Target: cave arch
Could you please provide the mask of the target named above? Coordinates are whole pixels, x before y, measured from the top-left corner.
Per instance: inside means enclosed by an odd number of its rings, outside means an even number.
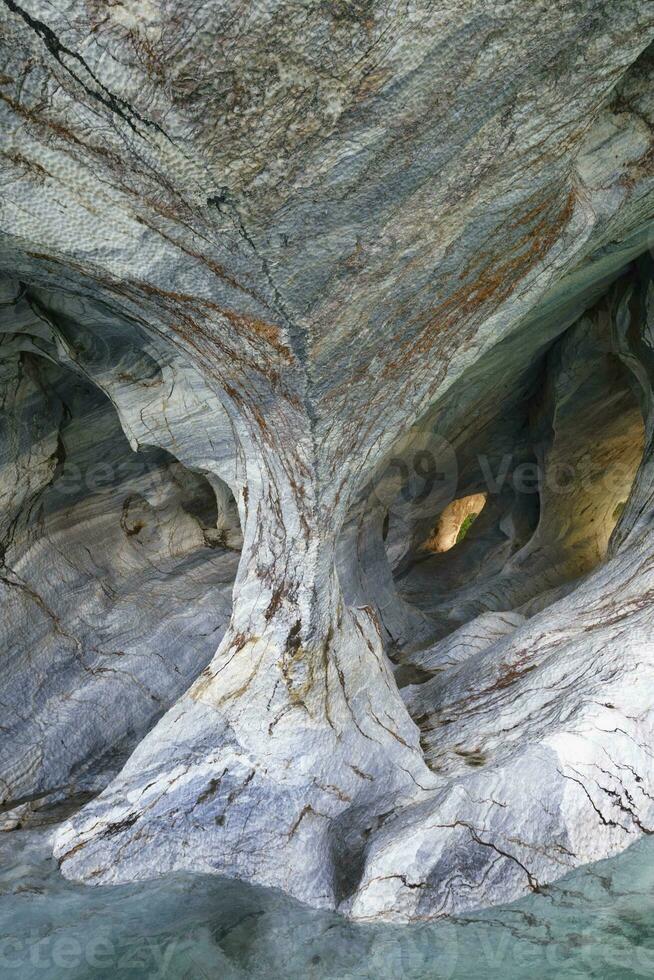
[[[125,433],[134,431],[127,421],[134,413],[146,430],[148,396],[165,386],[163,368],[116,319],[104,335],[75,317],[75,299],[55,296],[52,305],[20,283],[5,279],[0,314],[0,488],[2,622],[0,640],[4,665],[0,686],[4,712],[1,757],[3,826],[34,820],[37,811],[100,792],[138,742],[208,664],[227,626],[241,543],[238,511],[231,491],[219,476],[183,464],[168,449],[157,446],[154,431],[131,446]],[[126,402],[125,387],[132,391],[131,405]]]

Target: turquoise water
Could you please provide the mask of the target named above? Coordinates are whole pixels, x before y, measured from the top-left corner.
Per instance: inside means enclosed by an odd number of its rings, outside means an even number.
[[[407,926],[354,924],[335,915],[310,910],[277,893],[210,876],[179,875],[149,883],[99,888],[77,886],[63,880],[49,854],[45,831],[22,831],[0,835],[0,977],[129,980],[160,978],[179,980],[247,978],[322,980],[326,978],[403,978],[509,980],[531,978],[609,978],[613,980],[654,976],[654,840],[642,840],[620,856],[569,876],[543,895],[535,895],[513,905],[453,920]]]

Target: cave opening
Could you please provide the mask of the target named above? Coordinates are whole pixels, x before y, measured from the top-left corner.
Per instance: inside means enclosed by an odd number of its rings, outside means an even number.
[[[474,522],[478,518],[486,503],[487,493],[475,493],[454,500],[442,511],[432,532],[423,545],[424,550],[434,553],[442,553],[448,551],[465,539]]]
[[[6,706],[0,762],[3,771],[2,826],[7,828],[46,816],[51,806],[99,792],[144,735],[195,679],[212,657],[228,625],[241,542],[238,510],[231,490],[217,474],[175,456],[172,434],[168,449],[148,425],[147,400],[164,388],[164,375],[152,356],[136,345],[134,333],[99,334],[80,319],[53,316],[54,328],[43,305],[23,286],[8,282],[0,314],[0,589],[3,612],[0,628],[0,650],[5,666],[0,683],[0,698]],[[74,301],[54,295],[52,307],[74,306]],[[144,425],[137,439],[133,417]],[[116,379],[120,389],[105,385],[107,378]],[[170,378],[165,393],[172,405]]]
[[[433,452],[432,471],[441,475],[441,483],[428,493],[398,493],[385,510],[383,544],[393,581],[394,595],[379,612],[390,626],[390,655],[396,663],[398,683],[416,683],[415,670],[429,670],[434,658],[418,651],[435,648],[448,637],[484,616],[485,628],[510,630],[572,591],[606,559],[614,530],[623,516],[646,443],[642,398],[636,378],[619,353],[609,322],[606,294],[528,359],[518,341],[513,373],[507,377],[495,376],[492,354],[486,367],[482,359],[468,385],[464,379],[405,445],[403,464],[409,472],[414,455]],[[393,637],[407,623],[408,642]],[[635,275],[631,266],[623,279]]]

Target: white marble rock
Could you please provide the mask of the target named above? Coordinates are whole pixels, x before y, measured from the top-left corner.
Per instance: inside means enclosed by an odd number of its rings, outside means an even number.
[[[64,800],[78,809],[52,833],[63,875],[93,885],[136,880],[182,869],[242,877],[359,919],[422,920],[540,892],[572,867],[615,853],[654,829],[651,606],[654,584],[652,478],[654,281],[649,251],[654,235],[654,11],[648,0],[390,2],[268,0],[255,6],[224,0],[131,0],[109,6],[88,0],[4,0],[0,6],[0,508],[1,804],[7,829]],[[488,501],[465,539],[439,555],[424,548],[448,501],[483,491]]]

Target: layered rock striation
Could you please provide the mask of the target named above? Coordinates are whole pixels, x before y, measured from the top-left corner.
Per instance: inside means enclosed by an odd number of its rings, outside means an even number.
[[[426,919],[539,891],[572,867],[617,852],[654,828],[652,741],[652,415],[654,15],[647,0],[424,4],[183,2],[2,0],[0,255],[0,560],[3,729],[0,780],[5,826],[12,827],[64,801],[75,812],[52,833],[63,875],[93,884],[134,880],[182,869],[229,875],[283,889],[304,901],[361,918]],[[486,503],[464,537],[447,550],[430,547],[452,503],[475,495]]]

